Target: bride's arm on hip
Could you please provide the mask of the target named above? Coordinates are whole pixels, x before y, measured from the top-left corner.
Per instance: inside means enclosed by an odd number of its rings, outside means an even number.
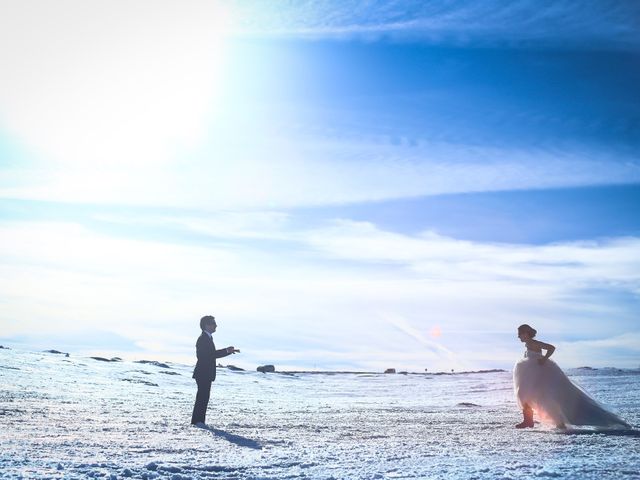
[[[543,364],[549,359],[556,349],[554,345],[543,342],[537,340],[533,340],[538,348],[546,351],[546,353],[543,357],[539,359],[539,363],[542,365]]]

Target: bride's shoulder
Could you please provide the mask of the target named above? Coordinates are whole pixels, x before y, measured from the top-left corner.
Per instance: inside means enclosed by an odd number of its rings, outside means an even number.
[[[541,349],[542,342],[539,341],[534,339],[531,339],[527,341],[525,345],[528,350],[536,351],[540,351]]]
[[[535,343],[537,348],[541,349],[550,350],[555,350],[555,346],[551,344],[538,340],[533,340]]]

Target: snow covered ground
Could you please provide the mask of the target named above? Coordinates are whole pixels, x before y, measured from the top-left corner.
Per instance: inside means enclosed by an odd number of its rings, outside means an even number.
[[[521,419],[513,397],[510,372],[451,375],[262,374],[221,369],[213,388],[208,418],[211,431],[189,426],[195,391],[190,366],[173,364],[159,365],[130,362],[103,362],[96,359],[0,348],[0,477],[5,478],[142,478],[363,479],[412,478],[513,479],[539,478],[640,479],[640,433],[633,431],[606,434],[583,431],[560,432],[544,425],[523,432],[512,427]],[[635,426],[640,426],[640,370],[569,370],[573,379]]]

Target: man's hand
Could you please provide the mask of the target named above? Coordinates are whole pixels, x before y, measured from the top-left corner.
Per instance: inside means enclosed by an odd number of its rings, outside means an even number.
[[[227,353],[229,354],[240,353],[240,350],[236,349],[232,346],[230,346],[226,348]]]

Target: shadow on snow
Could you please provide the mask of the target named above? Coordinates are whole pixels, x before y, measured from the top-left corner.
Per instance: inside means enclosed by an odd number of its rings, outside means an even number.
[[[247,448],[255,449],[259,450],[262,449],[262,444],[255,440],[239,435],[227,432],[223,430],[212,427],[205,428],[215,436],[222,438],[236,445]]]

